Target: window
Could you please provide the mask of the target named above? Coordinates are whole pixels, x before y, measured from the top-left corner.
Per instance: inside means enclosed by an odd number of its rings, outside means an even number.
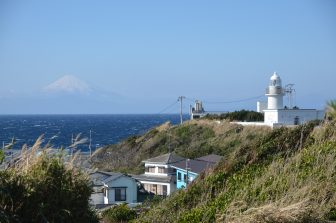
[[[115,201],[126,201],[126,188],[115,188]]]
[[[159,195],[167,195],[167,185],[151,184],[144,184],[144,186],[145,190],[154,194]]]
[[[158,167],[158,173],[167,173],[166,169],[163,167]]]
[[[147,172],[154,173],[155,173],[155,167],[154,166],[150,166],[149,165],[148,170]]]
[[[181,180],[181,174],[182,173],[178,172],[178,177],[177,177],[180,182]]]
[[[183,176],[184,181],[187,181],[187,175],[185,173]]]

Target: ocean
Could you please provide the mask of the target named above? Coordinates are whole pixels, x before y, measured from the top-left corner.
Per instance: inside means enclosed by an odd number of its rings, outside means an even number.
[[[54,148],[65,148],[71,144],[72,138],[80,134],[82,138],[89,138],[91,129],[91,144],[93,150],[100,147],[117,143],[130,136],[142,134],[154,127],[169,121],[173,124],[177,124],[180,120],[179,115],[175,114],[164,114],[160,115],[0,115],[0,140],[1,146],[10,143],[13,137],[17,140],[13,149],[21,149],[24,144],[32,146],[40,135],[44,135],[44,143],[50,142]],[[88,151],[89,147],[89,141],[77,148],[83,151]],[[184,119],[188,118],[186,115]]]

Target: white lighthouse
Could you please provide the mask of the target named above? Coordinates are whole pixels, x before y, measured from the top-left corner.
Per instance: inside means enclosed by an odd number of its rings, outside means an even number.
[[[296,105],[293,109],[291,105],[284,107],[283,102],[283,97],[287,91],[287,93],[291,93],[293,89],[287,89],[287,90],[283,88],[280,76],[275,72],[274,72],[270,79],[269,85],[266,89],[267,103],[267,109],[263,109],[264,115],[264,123],[272,127],[277,126],[296,125],[305,123],[312,120],[322,120],[324,116],[324,110],[308,109],[299,109]]]
[[[269,85],[266,89],[266,95],[268,99],[267,108],[268,109],[283,109],[283,97],[285,93],[284,89],[282,87],[281,79],[279,75],[275,72],[274,72],[270,79],[270,81]]]

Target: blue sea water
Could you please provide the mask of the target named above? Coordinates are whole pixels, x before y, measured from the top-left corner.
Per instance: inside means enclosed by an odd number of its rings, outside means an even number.
[[[107,145],[117,143],[126,138],[133,135],[138,135],[144,133],[154,127],[169,121],[173,124],[179,123],[179,115],[173,115],[164,114],[162,115],[0,115],[0,137],[1,149],[3,142],[6,146],[15,136],[16,142],[14,149],[21,149],[22,145],[26,144],[31,147],[38,137],[43,134],[45,143],[49,141],[56,148],[65,148],[71,144],[72,137],[80,133],[82,138],[89,138],[89,132],[92,131],[91,136],[93,149]],[[88,151],[89,141],[79,147],[83,151]]]

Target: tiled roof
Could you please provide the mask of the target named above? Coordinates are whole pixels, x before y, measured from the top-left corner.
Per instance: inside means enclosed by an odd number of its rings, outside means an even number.
[[[166,154],[152,158],[142,161],[143,162],[148,163],[165,164],[173,164],[182,160],[185,160],[185,158],[179,156],[172,153],[168,153]]]
[[[90,178],[94,186],[103,186],[103,183],[105,183],[115,179],[123,175],[124,174],[112,172],[96,171],[97,172],[90,173]]]
[[[214,164],[219,162],[221,159],[223,157],[218,155],[212,154],[204,156],[197,158],[195,159],[198,160],[205,161],[207,162],[214,163]]]
[[[181,169],[186,170],[187,165],[188,167],[190,172],[196,173],[198,174],[205,170],[206,169],[211,167],[214,165],[213,163],[199,160],[194,160],[190,159],[188,163],[188,165],[185,160],[178,162],[172,165],[172,167],[178,168]]]
[[[109,177],[103,180],[103,183],[106,183],[114,180],[122,176],[129,177],[125,175],[120,173],[115,173],[117,174],[112,175]]]

